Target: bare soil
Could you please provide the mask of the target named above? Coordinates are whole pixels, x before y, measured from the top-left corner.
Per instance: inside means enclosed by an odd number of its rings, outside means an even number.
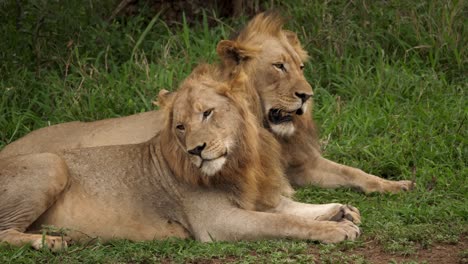
[[[342,251],[342,257],[336,256],[332,258],[331,262],[342,263],[349,263],[358,258],[362,260],[363,257],[367,263],[379,264],[396,263],[410,263],[414,262],[418,263],[439,264],[468,264],[468,236],[464,235],[460,239],[458,243],[454,244],[442,243],[430,245],[427,249],[419,247],[414,254],[402,255],[397,253],[393,254],[385,251],[383,247],[376,242],[372,241],[366,242],[363,247],[356,248]],[[220,259],[218,258],[192,260],[190,263],[204,264],[235,263],[242,260],[232,256]],[[316,246],[312,245],[308,253],[314,255],[315,263],[322,263],[320,253]],[[330,259],[328,257],[326,263],[330,263]],[[257,255],[254,251],[251,255]],[[167,263],[171,263],[170,259]]]
[[[368,243],[365,247],[351,250],[345,253],[348,254],[354,254],[359,256],[363,256],[366,261],[377,264],[384,263],[388,263],[392,261],[395,263],[406,263],[412,261],[419,263],[450,264],[455,263],[464,264],[468,264],[468,257],[467,253],[468,247],[468,239],[465,235],[457,244],[435,244],[426,249],[420,248],[413,254],[405,256],[398,254],[392,254],[384,251],[383,248],[375,243]]]

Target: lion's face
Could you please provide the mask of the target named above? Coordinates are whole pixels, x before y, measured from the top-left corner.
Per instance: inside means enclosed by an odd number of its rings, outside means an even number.
[[[261,13],[251,20],[247,26],[233,40],[223,40],[218,44],[217,51],[222,59],[224,68],[228,70],[249,61],[253,67],[249,66],[245,70],[253,81],[255,87],[261,99],[264,121],[269,129],[275,134],[282,137],[291,136],[295,131],[296,127],[310,106],[309,98],[313,95],[312,88],[305,78],[303,73],[304,63],[308,58],[307,52],[302,47],[295,33],[282,29],[283,22],[281,18],[273,14]]]
[[[270,38],[261,45],[261,50],[257,58],[257,66],[253,74],[255,81],[255,86],[261,97],[266,120],[273,133],[282,136],[289,136],[293,134],[295,130],[294,120],[301,117],[308,109],[310,102],[309,98],[313,95],[312,88],[304,77],[303,71],[304,65],[299,54],[287,39],[288,38],[280,36],[276,38]]]
[[[187,82],[184,87],[180,87],[182,91],[177,93],[173,106],[171,128],[180,148],[189,156],[190,161],[206,175],[211,176],[220,171],[223,167],[237,144],[238,132],[242,119],[238,111],[230,99],[220,94],[213,86],[222,86],[223,84],[212,81],[200,82]]]

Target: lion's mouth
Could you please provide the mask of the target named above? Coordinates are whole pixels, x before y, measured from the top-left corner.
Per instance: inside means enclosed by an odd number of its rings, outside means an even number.
[[[206,163],[217,160],[222,158],[226,158],[228,154],[228,153],[226,150],[223,154],[215,158],[209,158],[211,159],[203,158],[201,160],[201,164],[200,162],[199,168],[201,168],[202,167],[204,163]]]
[[[270,109],[269,113],[268,114],[268,119],[271,123],[275,124],[279,124],[287,122],[292,122],[293,120],[293,114],[302,115],[304,112],[301,107],[296,110],[291,111],[289,112],[279,109]]]
[[[202,159],[202,160],[199,167],[202,172],[207,176],[212,176],[221,171],[223,167],[227,160],[228,153],[226,152],[222,155],[221,155],[216,158],[206,159]]]

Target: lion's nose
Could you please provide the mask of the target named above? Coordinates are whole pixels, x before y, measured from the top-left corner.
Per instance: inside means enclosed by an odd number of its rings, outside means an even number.
[[[301,99],[302,103],[306,102],[312,95],[313,94],[300,93],[296,92],[295,95]]]
[[[189,153],[193,155],[196,155],[201,157],[201,154],[205,147],[206,147],[206,143],[203,143],[203,145],[200,145],[190,150],[188,150],[188,154]]]

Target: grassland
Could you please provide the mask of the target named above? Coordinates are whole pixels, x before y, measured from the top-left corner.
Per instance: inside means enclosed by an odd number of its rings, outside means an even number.
[[[320,125],[324,156],[389,179],[414,179],[417,184],[416,191],[394,195],[380,194],[365,195],[348,189],[326,190],[312,187],[299,189],[296,196],[299,201],[318,203],[337,202],[353,204],[360,209],[363,217],[362,236],[358,241],[329,245],[290,240],[202,244],[194,241],[176,240],[144,242],[115,241],[107,244],[75,245],[65,252],[57,253],[0,245],[0,263],[116,263],[191,262],[195,263],[252,262],[352,263],[395,262],[464,263],[468,262],[468,172],[467,168],[468,108],[466,97],[468,64],[467,23],[468,7],[465,1],[317,1],[272,1],[288,19],[287,28],[297,32],[312,58],[306,66],[306,75],[315,90],[314,117]],[[246,19],[220,19],[207,10],[204,20],[190,26],[183,22],[167,25],[154,13],[142,11],[138,16],[121,17],[111,23],[105,21],[116,4],[110,1],[33,1],[21,4],[19,10],[14,1],[0,2],[0,148],[35,129],[57,123],[77,120],[88,121],[128,115],[152,109],[151,103],[160,88],[174,89],[199,61],[216,61],[215,44],[244,24]]]

